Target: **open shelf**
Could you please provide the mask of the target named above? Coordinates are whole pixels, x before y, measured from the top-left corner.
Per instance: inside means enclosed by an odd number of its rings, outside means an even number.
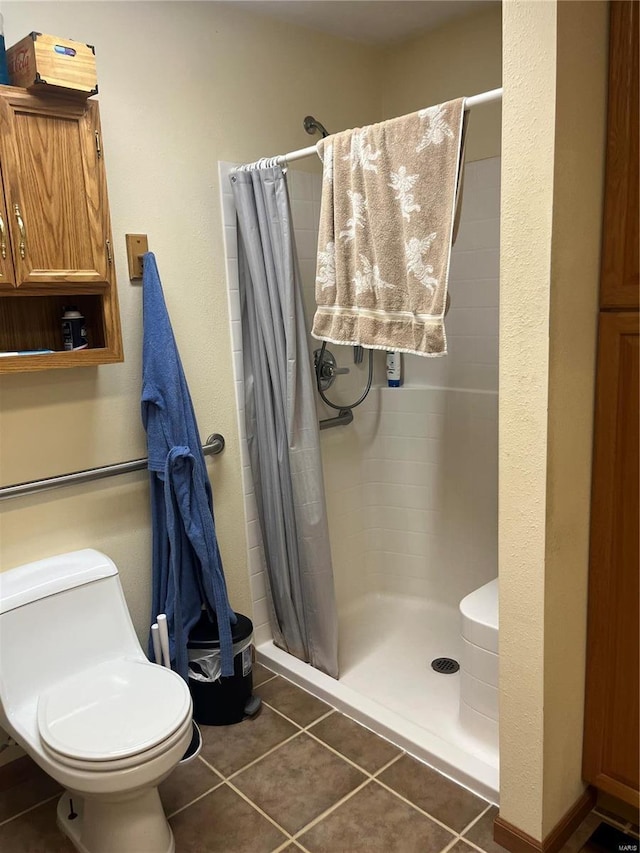
[[[110,350],[105,320],[105,304],[102,294],[74,294],[28,295],[10,298],[0,298],[0,352],[14,352],[45,349],[54,350],[49,354],[10,356],[0,356],[0,373],[93,365],[121,361],[121,355],[117,352]],[[61,324],[64,307],[74,305],[85,318],[88,346],[86,350],[64,351]]]

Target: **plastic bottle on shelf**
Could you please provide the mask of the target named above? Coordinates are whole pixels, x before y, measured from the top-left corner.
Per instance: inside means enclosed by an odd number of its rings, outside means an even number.
[[[400,351],[387,351],[386,366],[387,364],[387,373],[388,387],[400,387],[402,383],[402,355]]]

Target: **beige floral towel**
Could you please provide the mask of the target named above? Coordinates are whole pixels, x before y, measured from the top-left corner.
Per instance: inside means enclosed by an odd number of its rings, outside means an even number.
[[[444,321],[450,257],[453,236],[458,182],[462,163],[464,99],[458,99],[389,121],[332,135],[318,143],[317,149],[324,165],[316,281],[316,311],[311,335],[330,342],[430,356],[446,355]]]

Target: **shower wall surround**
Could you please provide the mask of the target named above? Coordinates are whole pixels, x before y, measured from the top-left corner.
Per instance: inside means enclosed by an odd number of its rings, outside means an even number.
[[[404,386],[393,390],[385,386],[383,354],[376,353],[376,379],[370,395],[356,411],[352,425],[322,432],[323,463],[338,606],[345,619],[372,594],[426,597],[450,606],[497,574],[497,405],[500,158],[492,158],[467,164],[460,230],[452,256],[450,282],[452,306],[446,321],[449,356],[435,359],[412,356],[404,357]],[[243,472],[249,543],[248,561],[253,596],[256,643],[270,638],[265,590],[264,563],[245,439],[241,336],[236,253],[235,212],[227,176],[232,164],[220,163],[230,311],[243,460]],[[315,261],[321,186],[321,174],[289,169],[288,180],[308,325],[314,309]],[[339,378],[329,393],[338,403],[356,399],[366,379],[366,363],[354,367],[351,347],[330,346],[341,366],[350,367],[351,375]],[[318,417],[335,415],[319,401]],[[311,350],[320,345],[309,337]]]

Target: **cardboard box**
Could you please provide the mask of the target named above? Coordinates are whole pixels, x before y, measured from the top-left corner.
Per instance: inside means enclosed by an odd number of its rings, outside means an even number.
[[[6,53],[11,85],[26,88],[39,93],[51,89],[56,92],[71,95],[76,95],[86,98],[98,92],[95,58],[95,50],[93,46],[37,32],[33,32],[9,48]]]

